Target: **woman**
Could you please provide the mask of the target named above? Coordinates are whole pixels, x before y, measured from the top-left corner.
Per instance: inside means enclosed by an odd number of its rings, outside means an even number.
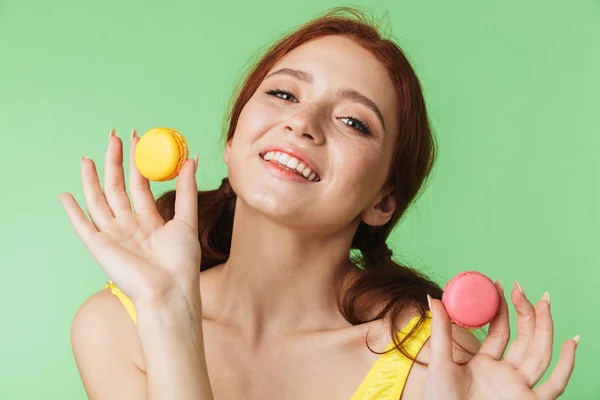
[[[435,151],[419,81],[400,48],[380,36],[372,23],[356,10],[342,8],[333,10],[299,28],[271,47],[248,75],[231,109],[223,159],[228,167],[228,177],[216,191],[198,192],[196,184],[197,159],[188,161],[179,174],[176,189],[155,201],[147,183],[137,170],[131,156],[139,139],[133,131],[129,156],[131,208],[124,181],[122,143],[113,130],[109,136],[103,191],[93,161],[82,157],[82,180],[89,220],[70,193],[59,196],[78,235],[111,279],[105,290],[90,297],[79,310],[72,325],[73,350],[86,391],[91,399],[417,399],[555,399],[562,393],[572,372],[578,336],[565,342],[559,362],[550,378],[533,390],[551,362],[552,322],[547,294],[534,307],[517,284],[509,294],[518,314],[518,336],[503,358],[509,335],[507,304],[504,300],[482,344],[469,332],[451,324],[440,300],[442,289],[412,269],[393,262],[386,238],[421,190],[434,162]],[[502,285],[495,283],[504,299]]]

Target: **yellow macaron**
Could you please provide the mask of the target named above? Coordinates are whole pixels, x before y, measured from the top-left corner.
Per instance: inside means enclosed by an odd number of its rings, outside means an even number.
[[[151,129],[141,136],[134,153],[135,163],[141,175],[150,180],[157,181],[167,181],[175,178],[183,165],[188,158],[188,148],[186,139],[177,130],[163,127],[159,127]]]

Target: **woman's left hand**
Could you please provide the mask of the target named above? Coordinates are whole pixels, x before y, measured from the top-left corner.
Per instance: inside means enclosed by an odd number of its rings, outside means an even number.
[[[553,322],[551,317],[549,296],[546,294],[534,307],[516,282],[511,293],[511,299],[517,312],[517,337],[503,357],[510,335],[508,307],[501,285],[497,284],[501,300],[499,310],[490,324],[487,336],[478,351],[465,366],[453,362],[452,350],[453,346],[451,322],[441,301],[432,299],[431,304],[433,317],[431,332],[431,350],[425,388],[425,400],[449,400],[486,399],[555,400],[564,392],[574,367],[576,349],[580,336],[566,341],[562,347],[559,360],[548,380],[535,389],[533,389],[549,367],[552,358],[553,340]]]

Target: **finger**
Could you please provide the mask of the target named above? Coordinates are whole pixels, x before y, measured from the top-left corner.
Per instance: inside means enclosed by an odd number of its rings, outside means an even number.
[[[59,198],[77,235],[78,235],[84,244],[88,247],[89,239],[92,235],[98,232],[96,228],[87,217],[77,202],[70,193],[60,194]]]
[[[533,340],[535,329],[535,310],[532,304],[530,303],[520,285],[515,281],[511,295],[511,299],[517,313],[517,336],[515,340],[510,346],[504,359],[516,368],[520,368],[531,345]]]
[[[132,213],[130,202],[126,192],[123,168],[123,156],[122,141],[116,134],[115,130],[112,129],[109,136],[109,143],[105,158],[104,194],[113,213],[117,218]]]
[[[195,176],[197,161],[189,159],[185,162],[178,177],[176,185],[175,212],[174,219],[184,222],[191,226],[197,231],[198,227],[197,211],[198,203],[198,190]]]
[[[141,175],[135,163],[135,149],[140,139],[137,135],[136,129],[132,130],[129,158],[129,184],[133,206],[136,213],[154,214],[158,215],[156,203],[150,188],[149,180]]]
[[[104,194],[101,188],[96,168],[93,160],[89,159],[84,156],[81,160],[81,177],[86,206],[89,215],[93,223],[98,229],[102,231],[107,229],[114,216],[107,202]]]
[[[498,310],[496,314],[490,323],[487,335],[481,346],[479,353],[486,354],[496,360],[500,360],[503,355],[510,338],[509,316],[508,307],[501,283],[497,279],[496,284],[500,299]]]
[[[559,360],[550,376],[548,380],[541,384],[536,390],[537,397],[541,400],[555,400],[563,393],[567,385],[573,371],[575,362],[575,355],[579,340],[579,334],[576,337],[564,343],[561,349]]]
[[[430,308],[432,312],[431,335],[430,340],[431,345],[430,362],[429,366],[434,367],[449,362],[453,362],[452,351],[452,328],[450,320],[444,307],[442,302],[436,299],[432,299],[428,294],[428,299],[430,303]]]
[[[545,292],[542,299],[536,304],[536,320],[534,337],[531,348],[520,369],[521,372],[527,377],[530,387],[533,387],[541,378],[550,364],[552,358],[553,342],[553,323],[550,308],[548,292]]]

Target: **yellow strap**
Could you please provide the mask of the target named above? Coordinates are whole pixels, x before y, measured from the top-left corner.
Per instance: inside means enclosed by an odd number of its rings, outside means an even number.
[[[110,288],[112,294],[118,297],[124,306],[132,320],[137,326],[136,312],[133,303],[130,298],[123,293],[110,279],[104,288]]]
[[[401,395],[413,363],[413,361],[408,358],[395,348],[393,351],[381,355],[371,369],[357,390],[350,400],[398,400]],[[428,339],[430,335],[431,323],[431,313],[427,310],[427,317],[415,332],[403,344],[406,351],[412,358],[416,358],[422,347]],[[408,323],[397,335],[398,340],[402,340],[415,326],[418,322],[421,316],[415,316]],[[392,340],[386,348],[386,351],[391,349],[395,346]]]

